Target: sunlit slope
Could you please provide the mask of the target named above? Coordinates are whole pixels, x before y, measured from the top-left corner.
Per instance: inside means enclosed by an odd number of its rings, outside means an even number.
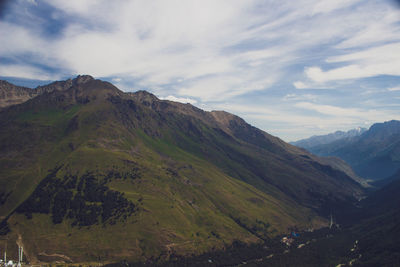
[[[199,253],[215,248],[220,248],[236,239],[252,242],[283,231],[292,226],[307,227],[321,224],[320,212],[325,206],[353,200],[353,196],[362,193],[361,188],[344,174],[320,163],[313,157],[247,124],[233,115],[218,112],[208,113],[187,105],[159,100],[147,93],[125,94],[110,84],[87,78],[83,83],[73,85],[65,90],[42,94],[20,105],[10,107],[0,112],[0,217],[7,218],[9,243],[20,237],[30,260],[94,261],[127,259],[141,260],[173,253],[184,254]],[[4,226],[2,232],[7,232]]]

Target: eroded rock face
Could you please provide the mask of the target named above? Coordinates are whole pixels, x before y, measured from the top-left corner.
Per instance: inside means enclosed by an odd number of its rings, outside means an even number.
[[[14,85],[4,80],[0,80],[0,109],[10,106],[22,103],[32,98],[45,93],[49,93],[55,91],[63,91],[68,89],[73,86],[77,86],[88,82],[94,80],[93,76],[85,75],[80,75],[75,78],[62,81],[57,81],[44,86],[39,86],[34,89]]]
[[[37,93],[32,89],[24,87],[16,86],[6,81],[0,80],[0,108],[2,108],[13,105],[22,103],[28,100],[37,95]]]

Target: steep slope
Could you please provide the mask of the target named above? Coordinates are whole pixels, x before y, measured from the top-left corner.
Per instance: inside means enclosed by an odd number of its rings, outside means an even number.
[[[346,139],[350,139],[359,136],[364,133],[368,129],[359,127],[360,128],[353,129],[346,132],[342,131],[336,131],[336,132],[325,135],[313,136],[309,138],[299,140],[294,142],[289,142],[293,145],[304,148],[308,150],[312,150],[313,147],[317,147],[318,146],[327,144],[340,140],[342,141]]]
[[[349,164],[348,164],[343,160],[337,157],[331,157],[327,156],[329,157],[319,157],[319,161],[334,168],[343,172],[346,174],[355,181],[357,182],[364,187],[367,188],[371,187],[371,186],[367,180],[357,175],[353,170]]]
[[[172,253],[186,255],[223,247],[237,239],[246,242],[254,242],[285,231],[291,226],[305,227],[322,225],[324,212],[353,202],[363,191],[359,184],[353,181],[344,173],[321,162],[318,158],[279,139],[251,126],[238,117],[222,111],[206,112],[190,105],[160,100],[148,92],[123,93],[111,84],[84,75],[75,79],[51,84],[46,88],[56,88],[40,94],[22,104],[9,107],[0,112],[0,216],[4,219],[0,232],[7,235],[10,245],[17,240],[23,243],[29,261],[113,261],[122,259],[143,260],[153,257],[167,258]],[[10,255],[16,253],[9,244]]]
[[[379,179],[388,177],[394,174],[400,167],[400,121],[393,120],[382,123],[377,123],[371,126],[369,130],[365,132],[361,135],[352,139],[340,140],[328,144],[312,147],[309,151],[318,155],[325,156],[336,156],[346,161],[354,170],[358,175],[364,178]]]

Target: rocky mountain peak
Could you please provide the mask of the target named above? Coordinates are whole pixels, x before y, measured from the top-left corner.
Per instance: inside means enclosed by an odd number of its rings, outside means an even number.
[[[83,85],[95,79],[92,76],[88,75],[79,75],[73,79],[68,79],[64,81],[56,81],[44,86],[39,86],[35,89],[37,93],[37,94],[41,94],[45,92],[59,91],[63,91],[68,89],[74,86]]]
[[[140,90],[130,94],[140,102],[147,106],[151,105],[154,102],[160,101],[155,95],[149,92],[144,90]]]
[[[14,86],[14,85],[4,80],[0,80],[0,88],[9,87]]]
[[[390,120],[392,121],[388,121],[381,123],[376,123],[371,126],[369,130],[369,131],[366,132],[365,137],[369,139],[378,140],[384,140],[391,137],[391,136],[398,135],[400,134],[400,121],[394,120]]]
[[[24,87],[14,85],[4,80],[0,80],[0,108],[5,108],[5,107],[21,103],[29,99],[35,95],[35,93],[32,89]]]
[[[84,84],[90,81],[94,80],[94,78],[92,76],[88,75],[79,75],[71,81],[74,83],[72,84],[77,85]]]

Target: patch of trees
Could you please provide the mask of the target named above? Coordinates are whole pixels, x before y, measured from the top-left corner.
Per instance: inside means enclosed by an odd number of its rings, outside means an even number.
[[[124,172],[120,172],[114,169],[109,171],[108,172],[105,177],[105,181],[108,182],[112,180],[113,179],[120,179],[125,180],[129,179],[133,180],[139,178],[141,178],[141,173],[139,168],[137,167],[133,167],[128,171]]]
[[[108,224],[114,224],[119,220],[124,220],[131,215],[137,210],[136,206],[130,201],[125,198],[123,193],[111,190],[105,185],[113,178],[125,177],[116,171],[111,171],[104,177],[95,176],[92,172],[87,172],[80,177],[68,174],[61,179],[56,177],[59,168],[51,171],[41,182],[32,194],[23,204],[18,207],[17,212],[25,214],[28,219],[32,217],[32,213],[51,214],[52,220],[54,224],[60,223],[67,218],[72,220],[72,226],[88,226],[99,223]]]
[[[2,236],[8,234],[10,231],[9,226],[7,222],[7,220],[8,218],[0,222],[0,236]]]
[[[56,174],[61,167],[59,167],[50,171],[50,172],[39,184],[30,197],[17,208],[17,212],[21,213],[25,213],[27,218],[32,218],[32,213],[40,213],[49,214],[51,206],[51,201],[55,193],[55,192],[59,190],[59,186],[61,181],[56,178]]]
[[[231,219],[235,221],[236,224],[245,229],[262,240],[264,240],[268,239],[268,234],[275,232],[277,230],[273,229],[272,231],[269,230],[270,226],[270,224],[257,219],[255,224],[250,224],[243,219],[235,217],[231,215]]]
[[[1,192],[0,195],[0,206],[4,204],[5,204],[5,203],[10,195],[11,195],[12,192],[6,193],[5,192]]]

